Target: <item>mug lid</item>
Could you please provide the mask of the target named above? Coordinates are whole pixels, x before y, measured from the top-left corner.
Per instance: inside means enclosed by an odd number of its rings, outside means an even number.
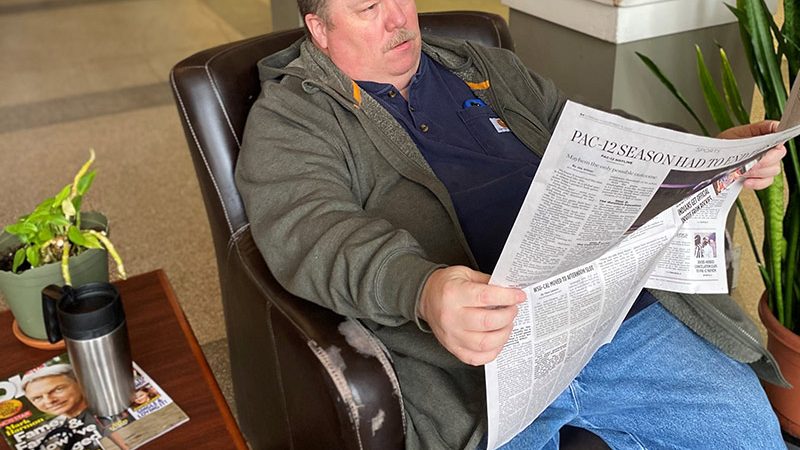
[[[64,295],[58,303],[57,307],[61,331],[64,337],[75,340],[82,340],[91,339],[103,336],[111,332],[124,322],[125,317],[120,296],[116,287],[110,283],[101,282],[99,283],[90,283],[74,288],[64,288]]]

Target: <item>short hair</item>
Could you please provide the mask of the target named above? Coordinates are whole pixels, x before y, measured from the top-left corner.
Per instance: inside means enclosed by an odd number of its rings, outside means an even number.
[[[297,0],[298,9],[305,28],[306,34],[310,36],[308,28],[305,24],[305,16],[308,14],[314,14],[320,17],[326,25],[331,26],[328,14],[328,0]]]
[[[30,383],[41,378],[60,375],[65,375],[71,379],[77,381],[72,368],[70,364],[53,364],[55,365],[46,366],[39,369],[32,370],[24,375],[21,381],[22,390],[25,390]]]
[[[297,0],[298,8],[302,18],[309,13],[318,15],[324,19],[327,17],[327,0]]]

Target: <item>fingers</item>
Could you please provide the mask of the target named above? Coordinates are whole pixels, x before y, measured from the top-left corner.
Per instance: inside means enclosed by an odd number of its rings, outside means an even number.
[[[512,323],[517,313],[517,305],[494,308],[476,308],[470,307],[461,309],[461,315],[459,318],[463,329],[467,331],[478,332],[486,332],[495,331],[506,327]]]
[[[454,338],[458,342],[457,347],[453,353],[461,361],[471,365],[482,365],[494,360],[503,348],[513,330],[514,320],[517,313],[517,306],[510,306],[496,309],[476,308],[468,308],[465,315],[464,328]]]
[[[781,168],[781,159],[787,154],[786,149],[782,144],[767,151],[755,166],[745,174],[746,179],[744,185],[745,187],[758,190],[768,187],[772,182],[774,177],[780,174]]]
[[[427,281],[423,290],[421,302],[427,302],[428,300],[443,301],[449,304],[456,304],[462,307],[497,307],[515,305],[525,300],[525,294],[521,290],[488,285],[489,275],[478,272],[462,266],[453,266],[434,271]]]
[[[758,136],[775,132],[777,129],[779,122],[772,120],[765,120],[759,122],[733,127],[723,131],[718,136],[719,138],[728,139],[737,139]]]
[[[768,178],[752,178],[746,179],[744,183],[744,187],[755,190],[760,190],[765,189],[771,185],[773,181],[772,177]]]
[[[517,304],[525,300],[525,294],[520,290],[487,285],[489,276],[462,266],[456,266],[436,270],[431,275],[424,286],[418,309],[421,318],[426,321],[441,344],[449,351],[466,364],[480,365],[493,360],[499,353],[510,335],[517,312]]]
[[[451,351],[458,359],[467,364],[475,366],[484,365],[496,359],[505,344],[508,340],[513,328],[513,324],[502,329],[487,333],[472,333],[464,337],[464,344]]]
[[[782,158],[786,155],[786,150],[783,145],[779,145],[767,151],[764,155],[754,167],[745,174],[746,178],[744,182],[745,187],[758,190],[766,188],[772,184],[774,177],[780,174],[781,167],[780,162]],[[760,122],[730,128],[720,133],[719,138],[734,139],[758,136],[772,133],[776,131],[780,122],[772,120],[766,120]]]
[[[782,159],[787,153],[786,147],[782,144],[774,147],[766,152],[762,157],[757,164],[753,169],[754,171],[760,167],[778,165]]]
[[[780,122],[773,120],[765,120],[759,122],[753,123],[746,126],[749,127],[749,135],[746,137],[759,136],[772,133],[776,131]]]
[[[448,290],[444,293],[446,297],[452,297],[457,298],[464,306],[483,307],[495,307],[515,305],[525,300],[525,294],[520,290],[488,285],[490,275],[463,267],[454,267],[454,269],[461,270],[465,278],[464,283],[459,285],[451,284],[446,287],[453,290]]]

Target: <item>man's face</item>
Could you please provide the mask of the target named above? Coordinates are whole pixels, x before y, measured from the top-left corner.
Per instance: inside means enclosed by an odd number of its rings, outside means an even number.
[[[38,409],[44,412],[55,415],[64,415],[70,417],[75,417],[87,407],[80,389],[76,381],[66,375],[61,374],[40,378],[30,382],[25,389],[25,395]]]
[[[315,15],[309,13],[305,19],[317,46],[322,49],[340,69],[352,79],[393,84],[400,89],[404,89],[416,72],[420,60],[421,42],[415,0],[327,0],[328,23]]]

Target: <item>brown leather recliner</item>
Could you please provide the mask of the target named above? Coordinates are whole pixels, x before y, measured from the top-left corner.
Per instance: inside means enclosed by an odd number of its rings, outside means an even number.
[[[172,87],[205,203],[216,251],[239,424],[253,449],[401,449],[404,444],[404,417],[394,371],[378,340],[357,322],[289,294],[274,279],[254,243],[239,193],[234,184],[234,169],[248,111],[261,90],[256,64],[261,58],[287,47],[303,35],[302,28],[259,36],[202,51],[176,64],[171,73]],[[424,33],[461,38],[514,50],[505,20],[495,14],[475,12],[421,13],[419,22]],[[607,448],[595,435],[578,429],[562,432],[562,448]]]

